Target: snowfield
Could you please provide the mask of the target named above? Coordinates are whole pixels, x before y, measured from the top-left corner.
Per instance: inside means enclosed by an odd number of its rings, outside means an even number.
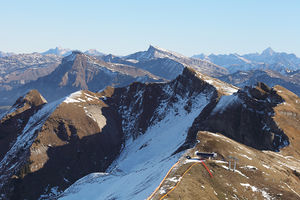
[[[188,113],[184,108],[185,102],[188,99],[183,99],[177,103],[169,110],[164,119],[149,127],[147,131],[136,139],[128,138],[124,148],[118,159],[110,166],[106,173],[95,173],[84,177],[76,182],[63,193],[60,199],[67,200],[77,200],[93,199],[97,200],[118,199],[126,199],[137,200],[146,199],[152,193],[162,180],[168,171],[179,159],[182,153],[172,155],[184,142],[186,138],[188,130],[191,126],[194,120],[200,113],[205,106],[210,102],[206,95],[199,95],[196,99],[197,105],[193,107],[192,112]]]

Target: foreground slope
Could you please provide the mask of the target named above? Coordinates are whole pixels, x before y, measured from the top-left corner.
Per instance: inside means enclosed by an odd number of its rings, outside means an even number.
[[[247,96],[246,98],[241,90],[233,95],[236,99],[230,96],[222,97],[209,116],[199,124],[204,124],[211,120],[211,126],[205,126],[207,130],[214,131],[215,133],[204,131],[197,132],[197,145],[184,154],[198,159],[186,159],[183,155],[179,163],[164,180],[161,185],[153,195],[151,199],[179,199],[184,197],[184,199],[300,199],[300,191],[299,187],[300,175],[300,153],[299,149],[300,141],[300,117],[300,99],[293,93],[280,86],[269,88],[261,83],[253,88],[245,88]],[[212,173],[214,178],[211,178],[195,154],[197,152],[216,152],[218,156],[213,160],[206,161],[206,164]],[[278,103],[273,105],[272,112],[263,111],[255,106],[255,101],[262,105],[266,104],[264,98],[271,102],[277,99]],[[228,169],[229,156],[238,158],[237,167],[235,172]],[[264,146],[264,149],[270,145],[275,145],[280,140],[282,144],[277,144],[280,149],[280,152],[257,150]],[[250,131],[257,139],[252,140],[253,144],[247,142],[246,135],[244,139],[240,139],[239,129],[242,135]],[[262,142],[267,142],[263,138],[268,136],[268,134],[273,134],[273,138],[277,138],[271,144],[266,143],[262,146]],[[222,135],[226,135],[246,144],[256,147],[255,149],[237,142]],[[272,121],[267,122],[265,117],[259,116],[264,113],[271,115]],[[248,97],[252,97],[252,101],[251,106],[249,100],[245,101]],[[276,136],[280,132],[284,133],[284,137]],[[240,112],[239,120],[233,118]],[[255,119],[260,119],[262,124],[255,122]],[[238,108],[243,98],[242,108]],[[229,98],[228,102],[221,99],[224,98]],[[222,115],[223,116],[221,125],[219,120]],[[253,113],[245,115],[249,111]],[[229,116],[226,112],[232,113]],[[246,120],[242,120],[247,116]]]
[[[261,200],[265,199],[269,200],[274,199],[300,199],[300,191],[299,187],[300,175],[300,162],[299,158],[288,156],[283,153],[277,153],[270,151],[261,151],[254,149],[230,139],[222,135],[204,131],[199,131],[196,138],[200,141],[193,149],[187,151],[185,155],[189,155],[193,159],[187,159],[183,156],[165,179],[157,190],[150,199],[203,199],[207,200],[228,199],[256,199]],[[208,160],[204,161],[213,176],[212,178],[205,168],[200,162],[195,154],[197,152],[215,152],[218,156],[213,160]],[[229,169],[228,160],[230,155],[238,159],[235,171]],[[233,160],[230,168],[233,169]]]

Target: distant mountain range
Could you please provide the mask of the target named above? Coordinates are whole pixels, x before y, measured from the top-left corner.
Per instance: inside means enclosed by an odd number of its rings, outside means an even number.
[[[8,109],[0,115],[0,199],[6,200],[33,199],[70,199],[74,200],[91,199],[128,199],[132,200],[149,199],[204,199],[298,199],[300,191],[299,185],[300,171],[300,99],[295,93],[300,95],[300,71],[296,68],[283,70],[262,68],[254,62],[264,65],[281,66],[287,60],[295,64],[297,59],[292,56],[282,59],[284,53],[276,53],[269,48],[260,54],[253,54],[239,58],[240,70],[233,71],[231,59],[225,62],[226,66],[220,66],[207,59],[191,58],[151,45],[147,50],[134,53],[126,56],[104,55],[91,50],[85,53],[58,48],[50,50],[46,53],[20,54],[0,57],[0,110]],[[199,155],[200,151],[203,155],[213,154],[212,160]],[[229,164],[233,159],[238,160],[238,164],[233,166]],[[273,61],[267,60],[273,57]]]
[[[221,80],[239,87],[243,87],[249,85],[254,85],[258,82],[263,82],[272,87],[276,85],[280,85],[292,91],[299,96],[300,96],[300,70],[284,74],[271,70],[252,70],[248,71],[240,71],[227,75],[218,78]]]
[[[27,81],[25,83],[21,77],[18,79],[21,83],[13,85],[14,82],[10,83],[9,87],[1,92],[0,105],[9,105],[13,103],[18,96],[22,95],[25,91],[33,89],[38,89],[46,98],[50,102],[58,99],[77,90],[86,89],[96,92],[110,85],[117,86],[125,86],[135,81],[146,82],[168,81],[173,79],[182,73],[183,69],[188,66],[208,75],[215,76],[223,76],[228,74],[227,70],[209,62],[198,59],[186,57],[177,53],[153,46],[150,46],[148,50],[135,53],[127,56],[121,57],[110,55],[105,55],[91,56],[78,51],[74,51],[69,55],[63,58],[60,65],[56,64],[49,73],[45,73],[44,76],[27,77],[28,81],[31,78],[31,82]],[[67,51],[57,48],[51,51],[44,55],[36,53],[35,55],[45,59],[49,57],[57,58],[60,62],[61,56],[51,54],[50,52],[59,54],[67,53]],[[16,69],[8,65],[15,74]],[[14,57],[5,57],[2,59],[10,59]],[[20,55],[15,56],[20,57]]]
[[[50,54],[59,56],[63,56],[64,57],[69,55],[75,50],[60,48],[62,47],[55,47],[57,48],[47,50],[47,51],[41,53],[41,54],[46,55],[50,55]],[[88,55],[95,56],[100,56],[104,55],[104,54],[100,52],[95,49],[90,49],[84,52],[84,53]]]
[[[56,47],[43,52],[37,53],[39,52],[34,52],[35,54],[50,55],[54,55],[64,57],[70,55],[74,50],[68,48]],[[98,51],[95,49],[89,49],[84,52],[85,54],[93,56],[101,56],[105,54]],[[11,52],[4,52],[0,51],[0,58],[3,57],[9,57],[15,55],[26,55],[24,54],[18,54]]]
[[[0,57],[3,57],[15,55],[14,53],[9,53],[0,51]]]
[[[194,58],[187,57],[172,51],[150,45],[148,49],[149,50],[137,52],[123,57],[119,57],[111,55],[104,56],[100,58],[108,62],[117,63],[129,64],[148,71],[155,75],[162,77],[166,79],[171,80],[177,77],[183,71],[184,67],[188,66],[193,68],[207,75],[215,77],[222,76],[229,72],[224,68],[209,62]]]
[[[283,74],[291,71],[295,71],[300,69],[300,59],[294,54],[289,54],[282,52],[276,52],[270,48],[266,48],[262,53],[252,53],[243,55],[235,54],[221,54],[217,55],[213,54],[206,56],[208,55],[201,54],[193,56],[195,58],[199,58],[204,60],[209,61],[220,66],[224,67],[229,70],[230,73],[234,73],[238,71],[261,70],[271,70],[279,72]]]
[[[20,86],[44,76],[45,76],[54,71],[56,67],[60,64],[62,57],[54,55],[44,55],[37,53],[33,53],[29,54],[15,54],[10,56],[0,57],[0,92],[3,91],[12,90],[12,89]]]
[[[58,99],[78,90],[86,89],[96,92],[103,89],[107,86],[125,86],[135,81],[146,82],[151,82],[164,81],[164,79],[154,75],[149,72],[129,65],[121,64],[108,63],[74,50],[70,55],[63,58],[61,64],[56,67],[54,71],[45,76],[41,77],[36,80],[7,91],[3,91],[0,100],[1,103],[6,102],[10,102],[10,99],[15,99],[16,97],[21,95],[26,91],[33,89],[38,89],[46,98],[50,102]]]
[[[253,85],[258,82],[265,82],[271,87],[280,84],[300,96],[300,78],[299,59],[294,54],[278,53],[269,48],[265,50],[260,54],[256,53],[243,55],[234,54],[224,55],[200,55],[190,58],[172,51],[150,45],[146,51],[141,51],[125,56],[117,56],[110,54],[106,55],[96,50],[89,50],[83,53],[81,52],[57,47],[42,53],[22,54],[9,54],[9,56],[0,57],[0,106],[5,106],[10,105],[25,91],[36,88],[50,101],[57,99],[79,89],[88,89],[95,92],[104,88],[109,85],[120,86],[124,86],[134,81],[151,82],[172,80],[182,73],[183,69],[188,66],[202,73],[222,80],[233,85],[240,87],[247,85]],[[67,66],[65,61],[71,58],[80,57],[79,61]],[[71,52],[75,52],[74,56]]]

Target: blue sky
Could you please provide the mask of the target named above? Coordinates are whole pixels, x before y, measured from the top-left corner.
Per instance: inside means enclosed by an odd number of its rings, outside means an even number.
[[[227,53],[234,52],[238,53],[259,52],[270,46],[276,51],[286,51],[300,56],[300,1],[294,0],[192,0],[153,0],[149,1],[143,0],[109,0],[105,1],[97,0],[25,0],[0,0],[0,51],[11,52],[24,52],[43,51],[58,46],[74,49],[84,50],[93,48],[103,52],[119,55],[125,55],[137,51],[146,49],[151,44],[175,51],[188,56],[200,53]]]

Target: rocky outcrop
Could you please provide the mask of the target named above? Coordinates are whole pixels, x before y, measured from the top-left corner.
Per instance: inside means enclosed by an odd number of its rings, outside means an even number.
[[[273,118],[275,114],[274,108],[279,104],[284,102],[284,99],[273,89],[262,83],[258,83],[256,87],[247,87],[230,96],[223,96],[207,116],[203,117],[199,123],[199,129],[208,131],[221,133],[237,141],[252,147],[263,150],[272,150],[277,151],[281,148],[289,144],[289,139],[277,125]]]

